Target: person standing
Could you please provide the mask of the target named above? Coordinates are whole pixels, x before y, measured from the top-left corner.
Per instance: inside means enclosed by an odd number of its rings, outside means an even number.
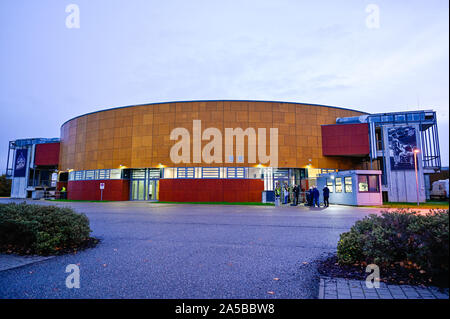
[[[320,193],[316,186],[314,186],[313,189],[313,208],[317,203],[317,207],[320,207],[319,199],[320,195]]]
[[[288,187],[285,183],[284,190],[284,204],[286,205],[288,202],[289,192]]]
[[[294,185],[293,192],[294,198],[293,202],[294,200],[294,206],[297,206],[298,204],[299,191],[299,187],[296,185]]]
[[[330,191],[328,187],[325,184],[325,187],[323,189],[324,205],[325,207],[329,207],[329,195]]]
[[[278,182],[276,183],[275,192],[275,204],[276,206],[280,206],[280,202],[281,202],[280,198],[281,194],[281,188]]]
[[[63,186],[60,191],[60,198],[63,199],[67,199],[67,193],[66,188],[67,187]]]
[[[307,198],[308,206],[310,206],[310,208],[313,204],[313,187],[311,186],[308,191],[307,194]]]

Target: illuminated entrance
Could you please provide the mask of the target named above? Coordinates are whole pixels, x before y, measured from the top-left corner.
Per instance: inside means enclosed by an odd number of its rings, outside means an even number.
[[[160,174],[160,169],[138,169],[136,170],[132,170],[130,176],[130,200],[139,201],[158,201],[158,190]]]

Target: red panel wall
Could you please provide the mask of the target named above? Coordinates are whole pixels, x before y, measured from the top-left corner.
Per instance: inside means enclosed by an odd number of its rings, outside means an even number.
[[[114,201],[125,201],[129,200],[129,180],[105,180],[101,181],[97,180],[91,181],[69,181],[67,188],[67,198],[71,200],[100,200],[101,198],[100,183],[105,183],[105,188],[103,191],[103,200]]]
[[[264,189],[264,183],[262,180],[248,179],[163,179],[159,181],[159,201],[187,202],[261,202],[262,198],[261,194]]]
[[[42,165],[49,166],[58,165],[59,163],[60,143],[48,143],[44,144],[38,144],[36,145],[35,154],[35,165]]]
[[[367,155],[370,151],[368,127],[368,123],[360,123],[356,124],[347,124],[325,125],[321,126],[322,136],[322,152],[324,156],[336,156]]]

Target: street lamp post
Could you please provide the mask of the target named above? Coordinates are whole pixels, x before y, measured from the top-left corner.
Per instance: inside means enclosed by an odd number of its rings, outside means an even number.
[[[419,190],[418,175],[417,158],[417,154],[421,151],[417,148],[415,148],[413,152],[414,154],[414,160],[415,170],[416,186],[417,202],[418,207],[419,205]]]

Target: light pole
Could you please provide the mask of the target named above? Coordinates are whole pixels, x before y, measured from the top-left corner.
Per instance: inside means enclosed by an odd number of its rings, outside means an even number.
[[[419,205],[419,191],[418,176],[417,159],[417,154],[421,151],[417,148],[416,147],[413,151],[414,155],[415,175],[416,180],[416,184],[417,202],[418,207]]]

